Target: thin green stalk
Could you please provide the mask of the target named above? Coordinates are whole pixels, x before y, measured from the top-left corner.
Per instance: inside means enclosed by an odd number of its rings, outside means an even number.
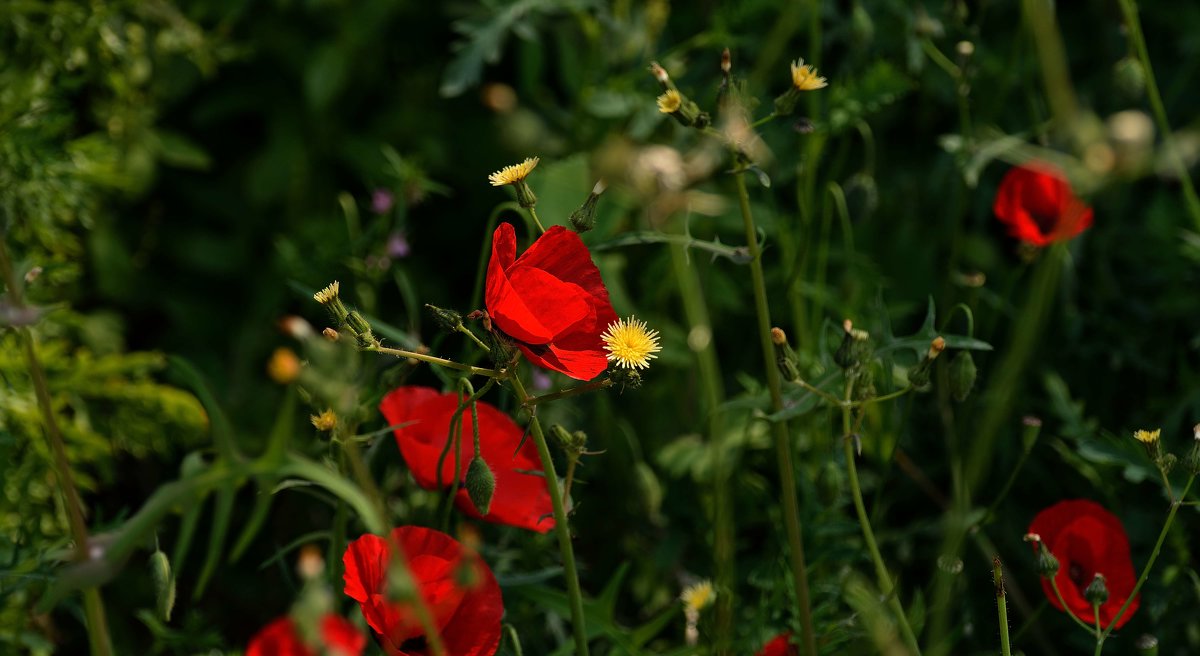
[[[549,448],[538,418],[534,413],[530,421],[530,432],[536,445],[543,467],[551,500],[556,532],[559,544],[570,603],[577,656],[588,656],[588,645],[583,602],[573,550],[568,521],[555,467]],[[518,401],[524,404],[529,397],[519,377],[514,375],[510,379]]]
[[[376,345],[371,345],[361,350],[391,355],[402,358],[409,358],[453,369],[464,371],[477,375],[482,375],[494,378],[502,376],[502,372],[491,369],[477,367],[460,363],[446,359],[415,352]]]
[[[719,592],[715,606],[714,645],[716,654],[723,656],[728,653],[732,639],[736,573],[735,528],[728,487],[730,461],[725,456],[725,429],[721,407],[725,397],[719,360],[712,334],[711,323],[698,272],[689,264],[687,243],[673,242],[670,248],[671,259],[690,335],[708,338],[692,340],[688,343],[696,355],[698,380],[704,395],[703,411],[708,420],[708,449],[712,455],[713,533],[713,555],[716,585]]]
[[[1071,612],[1057,584],[1055,576],[1047,577],[1051,585],[1053,591],[1063,611],[1079,626],[1085,631],[1092,635],[1093,629],[1088,624]],[[1043,544],[1042,548],[1046,548]]]
[[[1093,610],[1095,634],[1098,642],[1102,634],[1102,630],[1099,611],[1100,606],[1100,602],[1092,602]]]
[[[1196,230],[1200,230],[1200,201],[1191,179],[1191,175],[1175,143],[1150,60],[1136,5],[1135,0],[1120,0],[1119,4],[1124,15],[1130,39],[1145,72],[1147,94],[1165,144],[1178,175],[1183,191],[1188,210]]]
[[[783,510],[790,548],[790,557],[802,634],[803,655],[813,656],[817,653],[813,626],[806,564],[805,560],[789,431],[786,421],[775,421],[772,425],[779,469]],[[734,175],[749,253],[756,312],[767,384],[770,391],[773,413],[783,410],[781,377],[776,365],[773,344],[771,340],[771,322],[757,233],[750,207],[748,193],[743,175],[739,172]]]
[[[539,234],[544,234],[546,230],[538,218],[534,207],[531,206],[527,208],[530,216],[534,224],[538,230]]]
[[[1002,656],[1011,656],[1011,649],[1009,635],[1009,628],[1007,608],[1007,599],[1001,561],[997,555],[993,559],[993,576],[997,601],[997,608],[999,624]]]
[[[34,336],[29,329],[21,329],[17,332],[24,346],[26,361],[37,402],[42,415],[46,437],[51,448],[56,480],[63,494],[69,527],[75,544],[75,561],[86,562],[89,539],[82,501],[75,483],[64,440],[56,419],[45,373],[36,352]],[[97,587],[83,589],[84,612],[91,653],[96,656],[111,656],[112,648],[103,600]],[[6,286],[10,305],[18,309],[26,307],[8,254],[6,233],[0,230],[0,273]]]
[[[529,397],[525,403],[526,406],[531,406],[546,402],[574,396],[600,389],[606,389],[614,385],[611,379],[606,377],[602,379],[589,382],[585,384],[559,391],[538,396]]]
[[[1193,474],[1189,477],[1183,490],[1178,499],[1174,501],[1153,549],[1150,557],[1143,569],[1133,589],[1122,606],[1098,639],[1096,649],[1094,653],[1098,656],[1101,652],[1104,642],[1109,636],[1140,591],[1159,555],[1167,535],[1174,521],[1182,499],[1186,497],[1197,475]]]
[[[843,444],[849,483],[856,512],[863,537],[874,565],[881,593],[888,598],[888,604],[895,618],[906,646],[911,653],[920,656],[921,652],[914,633],[909,623],[895,586],[883,560],[864,503],[857,471],[854,441],[851,435],[851,409],[849,405],[852,391],[852,382],[847,380],[845,397],[842,407]]]

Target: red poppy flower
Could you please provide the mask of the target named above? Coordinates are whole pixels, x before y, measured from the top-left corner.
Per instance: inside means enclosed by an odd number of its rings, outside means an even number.
[[[544,533],[553,528],[552,508],[545,477],[525,472],[542,472],[542,465],[534,443],[528,439],[518,451],[524,432],[509,417],[490,404],[480,401],[478,405],[481,439],[481,456],[495,475],[495,488],[489,512],[482,520],[529,529]],[[406,424],[394,432],[401,453],[418,484],[425,489],[438,489],[438,461],[449,437],[450,420],[459,403],[457,393],[442,394],[429,387],[404,386],[390,392],[381,402],[380,409],[390,424]],[[459,480],[463,481],[473,453],[473,424],[469,408],[462,413]],[[454,502],[458,508],[471,517],[480,518],[464,487],[460,487]],[[451,449],[442,463],[441,484],[448,488],[454,481],[454,454]]]
[[[1070,612],[1090,625],[1095,621],[1092,605],[1085,597],[1085,591],[1097,573],[1105,577],[1109,598],[1098,608],[1102,626],[1107,626],[1134,591],[1136,577],[1131,559],[1128,539],[1120,520],[1097,503],[1087,500],[1070,500],[1060,502],[1038,513],[1028,531],[1039,536],[1045,548],[1060,562],[1055,582]],[[1061,610],[1062,606],[1055,595],[1049,580],[1043,577],[1042,584],[1050,603]],[[1134,599],[1115,627],[1122,627],[1138,608],[1139,598]]]
[[[318,651],[307,645],[297,633],[294,621],[290,616],[284,616],[273,621],[258,632],[251,640],[246,652],[246,656],[317,656]],[[366,638],[348,621],[340,616],[331,613],[324,615],[321,621],[320,632],[321,647],[328,656],[360,656],[366,644]]]
[[[763,646],[762,650],[758,652],[757,656],[797,656],[797,649],[790,643],[791,632],[786,632],[777,636]]]
[[[448,656],[493,656],[498,648],[501,635],[500,619],[504,611],[501,591],[489,567],[475,555],[467,552],[460,543],[444,533],[423,527],[407,526],[394,529],[391,537],[405,553],[418,589],[442,638]],[[391,556],[388,539],[368,533],[349,544],[343,559],[345,594],[357,601],[367,622],[378,635],[380,644],[389,656],[428,656],[429,652],[423,630],[411,604],[389,601],[385,588]]]
[[[1076,196],[1062,174],[1053,165],[1036,162],[1010,169],[1002,179],[994,201],[993,210],[998,219],[1007,226],[1011,235],[1024,242],[1041,247],[1057,241],[1073,238],[1092,225],[1093,210]]]
[[[617,319],[600,274],[587,249],[577,234],[560,226],[551,227],[517,259],[514,227],[507,223],[499,225],[493,236],[492,251],[487,275],[485,300],[488,312],[496,328],[509,336],[532,363],[580,380],[590,380],[604,371],[608,364],[600,334]]]

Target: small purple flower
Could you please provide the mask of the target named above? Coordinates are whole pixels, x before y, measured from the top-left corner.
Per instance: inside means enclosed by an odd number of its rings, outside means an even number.
[[[400,259],[407,257],[411,252],[411,247],[403,232],[395,231],[389,236],[386,247],[387,254],[393,258]]]
[[[391,191],[385,188],[376,188],[372,194],[371,208],[374,213],[380,215],[387,213],[393,208],[395,199]]]
[[[550,375],[538,369],[534,369],[531,378],[531,386],[537,391],[544,391],[549,389],[552,385],[552,380]]]

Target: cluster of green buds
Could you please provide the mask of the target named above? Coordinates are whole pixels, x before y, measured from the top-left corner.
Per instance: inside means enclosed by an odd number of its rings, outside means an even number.
[[[873,371],[871,366],[874,352],[874,348],[869,335],[866,331],[854,328],[851,319],[846,319],[843,323],[844,336],[842,342],[834,355],[834,360],[843,370],[848,384],[852,386],[854,401],[861,401],[875,396]]]
[[[367,321],[355,310],[348,310],[340,298],[340,286],[338,281],[334,281],[328,286],[314,294],[314,299],[326,308],[334,325],[337,329],[346,328],[356,337],[360,346],[365,347],[377,345],[378,341],[373,334]]]
[[[1149,430],[1139,429],[1134,432],[1133,437],[1145,447],[1150,458],[1160,470],[1165,478],[1179,461],[1177,457],[1163,448],[1161,438],[1161,429]],[[1200,475],[1200,423],[1193,428],[1193,442],[1188,452],[1183,459],[1183,465],[1190,475]]]
[[[560,425],[555,424],[550,427],[551,434],[555,440],[567,455],[569,460],[573,459],[576,460],[586,452],[587,436],[585,432],[581,431],[577,431],[571,432]]]
[[[706,112],[702,111],[698,105],[678,90],[665,69],[657,62],[652,62],[650,68],[652,73],[663,89],[663,93],[657,98],[657,105],[660,112],[669,115],[685,127],[694,127],[698,129],[703,129],[711,125],[711,116]]]

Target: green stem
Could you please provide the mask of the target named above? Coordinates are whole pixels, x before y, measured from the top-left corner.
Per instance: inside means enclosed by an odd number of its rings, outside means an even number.
[[[913,387],[905,387],[905,388],[882,396],[870,398],[853,404],[854,407],[862,407],[868,405],[898,398],[912,391]]]
[[[481,340],[476,335],[472,330],[461,324],[458,324],[457,331],[466,335],[486,353],[490,353],[490,347],[488,346]]]
[[[552,393],[538,396],[529,397],[525,403],[527,407],[550,401],[567,398],[585,393],[591,391],[601,389],[606,389],[614,385],[613,381],[607,377],[599,380],[593,381],[582,385]]]
[[[1050,582],[1053,591],[1063,611],[1078,625],[1086,632],[1093,635],[1093,629],[1085,622],[1073,613],[1059,590],[1055,576],[1047,577]],[[1043,543],[1042,548],[1046,548]]]
[[[1098,643],[1102,634],[1102,630],[1099,613],[1100,603],[1098,602],[1092,602],[1093,610],[1095,633]]]
[[[588,645],[582,595],[571,540],[570,530],[554,462],[538,418],[534,413],[530,421],[530,432],[534,440],[542,463],[551,500],[556,532],[564,567],[564,572],[571,609],[572,621],[576,646],[576,656],[589,656]],[[514,391],[521,403],[525,404],[530,398],[518,376],[512,376],[510,380]]]
[[[820,397],[834,407],[840,407],[842,404],[842,400],[831,394],[813,385],[802,379],[798,379],[792,382],[807,391]]]
[[[73,477],[64,439],[57,423],[44,370],[37,355],[33,333],[28,328],[17,331],[24,346],[26,361],[37,402],[42,414],[46,436],[51,448],[56,480],[63,494],[69,527],[75,544],[75,561],[86,562],[89,539],[82,501]],[[97,656],[111,656],[112,648],[103,600],[95,586],[83,590],[85,618],[91,653]],[[18,309],[26,307],[8,254],[6,233],[0,230],[0,274],[6,286],[10,305]]]
[[[874,565],[881,593],[888,598],[888,604],[898,624],[903,639],[909,651],[917,656],[921,654],[914,632],[909,624],[897,591],[881,555],[864,503],[857,471],[854,441],[851,435],[851,410],[849,406],[852,390],[852,381],[847,381],[845,399],[842,405],[843,446],[847,467],[848,478],[856,513],[865,542]]]
[[[790,548],[790,558],[802,635],[803,655],[815,656],[817,652],[812,617],[807,571],[804,552],[789,431],[786,421],[772,422],[779,470],[783,511]],[[761,348],[764,362],[767,384],[770,391],[773,413],[783,410],[781,377],[775,362],[774,348],[771,338],[771,325],[760,249],[743,173],[734,175],[750,258],[750,264]]]
[[[671,261],[679,291],[689,334],[706,338],[690,340],[689,345],[695,354],[697,379],[703,392],[700,416],[707,417],[708,448],[713,464],[710,481],[713,499],[713,560],[718,594],[715,605],[714,653],[718,656],[728,656],[732,639],[734,610],[736,601],[735,582],[736,578],[735,529],[728,488],[728,477],[732,462],[725,455],[724,441],[726,434],[721,410],[725,396],[719,360],[712,334],[710,317],[697,269],[689,264],[686,242],[673,242],[670,248]]]
[[[1007,597],[1000,558],[996,555],[993,559],[993,575],[996,594],[1001,643],[1001,656],[1011,656],[1007,607]]]
[[[1187,496],[1197,475],[1193,474],[1188,479],[1179,499],[1174,501],[1153,549],[1150,557],[1142,571],[1133,589],[1122,606],[1099,638],[1095,654],[1100,654],[1103,643],[1111,633],[1132,602],[1137,596],[1148,577],[1151,570],[1160,553],[1166,537],[1172,525],[1181,504],[1180,500]]]
[[[468,372],[475,375],[482,375],[494,378],[502,377],[504,374],[500,371],[467,365],[446,359],[415,352],[376,345],[364,347],[362,350],[391,355],[402,358],[409,358],[449,368]]]
[[[544,234],[546,230],[538,218],[534,207],[531,206],[527,208],[529,214],[534,224],[539,231],[539,235]]]
[[[1200,231],[1200,200],[1194,187],[1186,164],[1177,149],[1152,67],[1134,0],[1120,0],[1120,5],[1125,18],[1130,38],[1139,59],[1146,73],[1146,89],[1159,129],[1163,136],[1166,147],[1170,154],[1170,158],[1175,166],[1184,194],[1189,213],[1196,229]]]

